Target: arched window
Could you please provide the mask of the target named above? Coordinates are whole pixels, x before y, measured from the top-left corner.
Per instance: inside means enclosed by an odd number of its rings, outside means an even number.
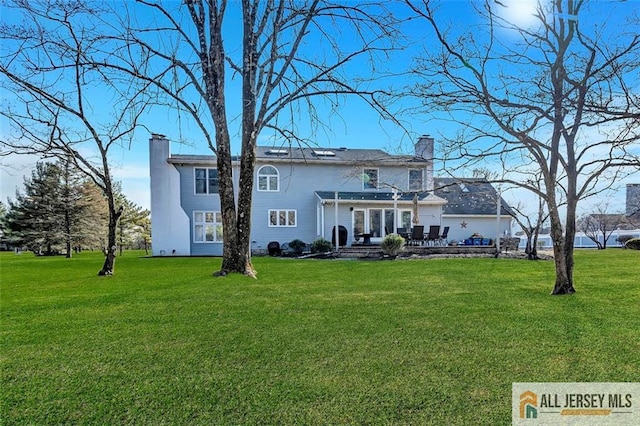
[[[279,174],[276,168],[272,166],[267,165],[262,167],[258,170],[258,191],[279,191]]]

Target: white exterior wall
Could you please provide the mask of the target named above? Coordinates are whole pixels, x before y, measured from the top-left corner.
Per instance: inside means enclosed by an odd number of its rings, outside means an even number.
[[[421,167],[424,171],[424,187],[433,187],[433,176],[429,166],[424,163],[400,162],[395,164],[365,165],[351,165],[327,159],[314,159],[305,164],[277,158],[261,158],[257,161],[254,178],[251,239],[252,249],[264,251],[270,241],[285,243],[297,238],[309,243],[320,237],[331,240],[333,227],[336,223],[336,212],[332,200],[320,200],[315,191],[361,192],[371,194],[391,192],[391,186],[408,193],[409,169]],[[169,141],[164,136],[153,135],[150,141],[150,165],[153,256],[188,255],[222,255],[222,242],[193,242],[193,211],[220,211],[219,194],[195,195],[194,168],[212,168],[216,166],[214,156],[171,156]],[[442,199],[432,196],[419,202],[419,224],[424,226],[425,235],[431,225],[449,226],[448,240],[464,240],[476,232],[494,240],[498,231],[495,215],[443,215]],[[346,227],[348,232],[348,246],[354,242],[353,222],[355,210],[366,212],[365,222],[369,223],[370,215],[382,209],[384,225],[384,214],[395,207],[386,194],[385,200],[368,197],[358,200],[340,200],[338,211],[338,224]],[[277,191],[257,191],[258,171],[265,165],[276,167],[279,175],[279,187]],[[289,227],[269,226],[269,209],[278,210],[295,210],[297,215],[296,225]],[[363,189],[362,168],[378,168],[379,189]],[[402,211],[413,211],[413,202],[401,199],[395,206],[398,212],[397,221]],[[424,138],[418,148],[428,157],[432,151],[432,139]],[[500,235],[511,230],[511,217],[501,216]],[[383,235],[373,235],[371,243],[379,243]],[[238,172],[234,170],[234,182],[237,189]],[[468,224],[466,229],[459,225],[463,221]]]
[[[333,227],[336,223],[334,202],[329,200],[322,204],[315,194],[315,191],[365,192],[373,194],[391,192],[390,185],[403,189],[408,187],[408,169],[413,168],[406,165],[357,166],[338,164],[331,161],[315,161],[309,164],[292,163],[284,161],[268,161],[261,157],[256,166],[256,182],[259,169],[264,165],[270,165],[278,169],[280,180],[280,190],[276,192],[261,192],[254,189],[252,215],[252,238],[254,249],[264,249],[270,241],[287,242],[297,238],[309,243],[320,237],[331,240]],[[338,224],[346,227],[348,234],[348,246],[354,242],[353,221],[353,209],[382,209],[389,210],[393,208],[393,202],[340,200],[338,210]],[[298,221],[297,227],[285,228],[268,227],[268,213],[268,209],[296,209]],[[439,225],[442,209],[442,205],[430,205],[420,202],[420,222],[427,230],[429,225]],[[364,190],[361,177],[363,168],[377,168],[380,185],[378,189]],[[397,210],[412,210],[413,203],[404,201],[397,204]],[[382,240],[381,236],[372,238],[372,243],[378,243]]]
[[[175,167],[167,162],[170,155],[170,142],[164,136],[153,135],[149,142],[150,156],[150,177],[152,252],[153,256],[190,255],[190,238],[189,219],[180,206],[180,176]]]
[[[421,203],[419,211],[419,224],[424,226],[425,233],[427,233],[430,226],[437,225],[441,226],[442,231],[442,205],[437,205],[423,206]]]
[[[450,226],[448,237],[448,241],[463,241],[475,233],[482,235],[485,238],[496,239],[498,227],[496,217],[464,215],[443,215],[442,220],[442,229],[446,226]],[[511,232],[512,219],[510,216],[501,216],[499,225],[500,237],[503,237]],[[463,222],[466,223],[466,228],[461,227]]]

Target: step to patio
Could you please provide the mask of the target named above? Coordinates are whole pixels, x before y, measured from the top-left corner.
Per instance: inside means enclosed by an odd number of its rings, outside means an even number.
[[[461,255],[468,254],[494,254],[496,249],[495,246],[405,246],[403,252],[399,255],[402,257],[409,257],[413,255],[421,256],[450,254],[457,254]],[[374,245],[369,246],[361,245],[353,245],[355,246],[340,248],[338,253],[339,257],[358,258],[378,258],[383,256],[383,252],[380,246]]]

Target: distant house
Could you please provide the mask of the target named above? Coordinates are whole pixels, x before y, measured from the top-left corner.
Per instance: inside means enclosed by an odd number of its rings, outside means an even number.
[[[471,179],[433,178],[433,138],[423,136],[416,142],[414,155],[393,155],[377,149],[274,147],[258,146],[252,209],[252,250],[265,250],[269,242],[276,241],[282,244],[297,239],[310,243],[319,238],[331,240],[334,226],[338,225],[347,230],[347,245],[362,243],[361,235],[365,234],[372,244],[380,243],[385,235],[401,228],[409,229],[416,224],[424,226],[426,232],[430,225],[450,226],[448,240],[463,240],[475,233],[494,239],[498,233],[505,234],[511,229],[510,207],[501,199],[500,220],[497,220],[497,193],[489,183]],[[176,155],[171,153],[169,140],[161,135],[152,135],[150,142],[151,216],[154,255],[222,255],[222,229],[216,160],[213,155]]]
[[[626,220],[632,227],[634,226],[640,228],[640,183],[635,183],[633,184],[626,184],[626,210],[625,212]]]
[[[600,224],[607,230],[607,239],[606,243],[607,247],[619,247],[623,245],[620,241],[620,237],[627,237],[640,238],[640,184],[626,184],[626,205],[624,214],[593,214],[589,216],[595,223]],[[597,244],[588,236],[594,232],[588,233],[577,231],[574,240],[574,247],[579,248],[596,248]],[[548,228],[541,230],[538,240],[540,248],[548,249],[552,247],[552,242],[550,234],[550,230]],[[604,244],[603,237],[605,236],[599,234],[598,239],[601,244]],[[524,247],[525,239],[523,238],[520,243],[521,247]]]

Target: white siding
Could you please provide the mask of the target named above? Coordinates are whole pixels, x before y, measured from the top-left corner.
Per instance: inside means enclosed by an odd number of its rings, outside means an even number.
[[[180,175],[174,166],[166,162],[170,154],[169,141],[165,138],[161,137],[150,139],[150,176],[152,251],[153,256],[191,255],[189,237],[190,220],[180,206]]]

